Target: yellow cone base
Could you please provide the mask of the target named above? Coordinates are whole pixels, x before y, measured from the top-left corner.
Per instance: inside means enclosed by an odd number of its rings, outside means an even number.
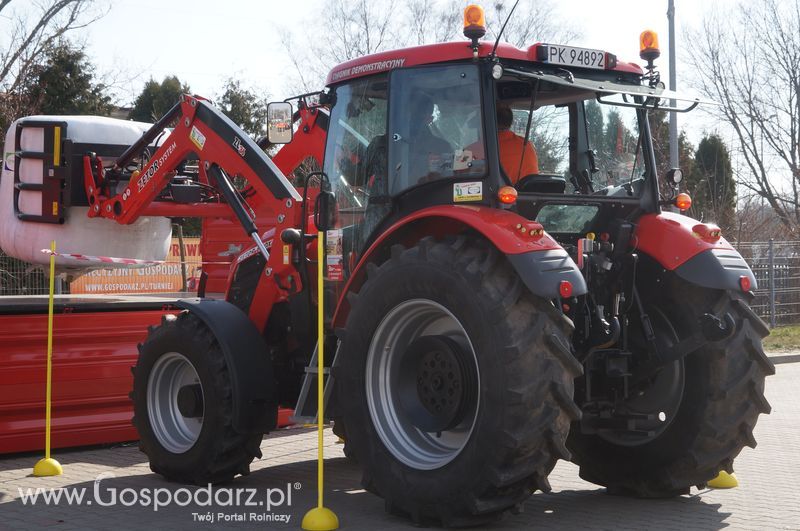
[[[729,489],[733,488],[738,487],[738,481],[734,474],[730,474],[723,470],[719,472],[719,475],[715,478],[707,483],[708,487],[716,489]]]
[[[307,512],[303,518],[301,526],[303,530],[310,531],[332,531],[339,528],[338,516],[329,509],[324,507],[315,507]]]
[[[62,467],[59,462],[51,458],[41,458],[35,465],[33,471],[33,475],[37,477],[42,477],[62,475],[63,471]]]

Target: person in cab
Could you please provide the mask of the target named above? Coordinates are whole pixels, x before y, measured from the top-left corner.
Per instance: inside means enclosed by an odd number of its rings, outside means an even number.
[[[517,184],[520,179],[528,175],[539,173],[537,153],[530,141],[526,141],[520,136],[511,131],[511,126],[513,122],[513,113],[510,107],[501,104],[497,106],[498,141],[501,166],[513,185]]]

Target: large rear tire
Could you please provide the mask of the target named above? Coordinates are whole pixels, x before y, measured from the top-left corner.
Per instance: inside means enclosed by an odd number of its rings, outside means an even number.
[[[571,422],[581,413],[572,401],[573,381],[582,368],[572,355],[568,338],[574,326],[550,302],[531,295],[506,259],[484,240],[460,237],[442,243],[427,237],[410,249],[394,245],[391,258],[381,265],[368,267],[368,279],[357,296],[351,296],[352,305],[340,353],[341,361],[336,373],[337,391],[348,444],[364,469],[363,486],[386,499],[387,511],[409,515],[417,524],[474,525],[489,521],[523,502],[535,489],[549,490],[547,478],[558,458],[570,458],[564,444]]]
[[[176,316],[165,316],[160,326],[151,328],[145,342],[139,346],[139,360],[133,369],[134,383],[131,397],[134,403],[133,423],[140,435],[140,450],[148,456],[151,470],[172,481],[201,485],[231,481],[236,475],[249,473],[249,465],[255,457],[260,457],[261,434],[240,434],[232,428],[232,409],[233,399],[229,371],[219,344],[213,334],[203,322],[188,311]]]
[[[767,327],[753,312],[739,293],[706,290],[688,285],[672,276],[646,296],[651,318],[661,313],[669,318],[669,325],[659,332],[656,319],[657,340],[664,341],[666,328],[674,328],[678,337],[684,337],[703,312],[712,312],[719,317],[729,313],[736,323],[735,333],[722,341],[710,343],[681,360],[681,373],[675,373],[672,366],[665,367],[662,372],[670,371],[670,379],[681,378],[680,384],[660,387],[678,392],[677,401],[668,396],[659,397],[665,409],[675,406],[674,418],[667,413],[668,425],[649,441],[640,445],[634,437],[623,438],[581,433],[579,425],[574,425],[567,443],[583,479],[607,487],[609,493],[647,497],[668,497],[688,493],[691,486],[703,486],[722,470],[733,472],[733,460],[745,446],[756,447],[753,429],[760,414],[769,413],[770,407],[764,396],[765,377],[774,373],[774,367],[763,351],[761,339],[769,333]],[[657,375],[652,382],[660,381]]]

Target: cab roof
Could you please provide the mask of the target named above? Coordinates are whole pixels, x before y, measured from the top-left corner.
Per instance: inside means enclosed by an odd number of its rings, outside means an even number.
[[[381,72],[385,72],[398,68],[471,59],[473,55],[472,46],[467,40],[413,47],[371,54],[342,63],[333,68],[327,76],[326,86],[344,81]],[[537,50],[544,43],[537,43],[523,50],[508,43],[499,43],[495,54],[502,59],[536,62]],[[615,67],[606,69],[608,71],[642,75],[643,71],[637,64],[617,61]],[[494,43],[480,41],[478,56],[484,58],[490,55]]]

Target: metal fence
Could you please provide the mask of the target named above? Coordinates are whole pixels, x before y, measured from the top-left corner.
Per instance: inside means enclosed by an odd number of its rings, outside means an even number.
[[[754,290],[755,297],[751,307],[772,327],[800,323],[800,241],[778,241],[771,240],[764,242],[744,242],[736,244],[738,250],[750,265],[757,279],[758,289]]]
[[[31,295],[40,295],[49,293],[49,285],[48,278],[43,268],[37,265],[33,265],[11,257],[0,251],[0,296]],[[57,287],[61,287],[61,283],[57,283]]]

